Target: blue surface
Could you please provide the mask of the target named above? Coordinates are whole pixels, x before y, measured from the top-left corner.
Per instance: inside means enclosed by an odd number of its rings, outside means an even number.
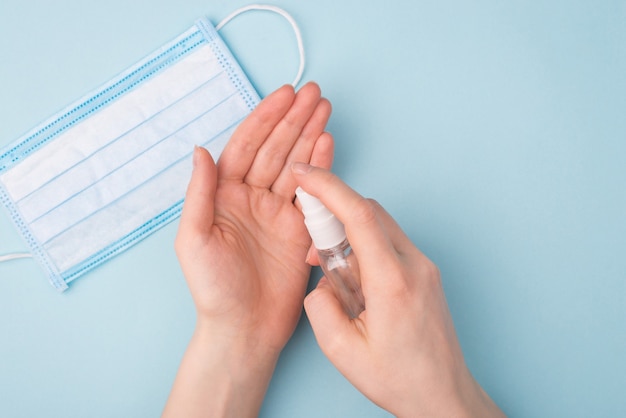
[[[416,244],[440,266],[447,295],[469,368],[509,416],[602,417],[626,416],[626,162],[626,2],[371,1],[279,1],[301,24],[309,61],[304,78],[317,80],[335,108],[329,129],[337,139],[335,171],[362,193],[377,198],[400,222]],[[0,265],[0,417],[62,416],[66,417],[159,416],[194,324],[194,309],[172,248],[176,222],[57,294],[31,260],[20,260]],[[9,143],[38,122],[110,78],[190,26],[198,16],[208,14],[214,23],[245,2],[198,0],[180,2],[157,0],[90,2],[76,0],[42,1],[2,0],[0,6],[0,146]],[[282,356],[260,416],[267,417],[388,417],[349,385],[322,355],[304,317]],[[288,24],[277,15],[245,14],[222,32],[262,95],[291,80],[297,71],[297,54]],[[4,213],[0,212],[0,254],[26,248]]]

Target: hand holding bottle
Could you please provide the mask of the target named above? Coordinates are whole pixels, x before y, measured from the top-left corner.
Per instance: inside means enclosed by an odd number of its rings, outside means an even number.
[[[305,224],[312,238],[313,244],[317,250],[319,264],[335,292],[336,297],[350,318],[356,318],[365,308],[360,282],[360,274],[357,260],[347,239],[344,226],[322,203],[319,199],[306,193],[302,188],[298,187],[296,193],[299,202],[302,207],[302,211],[305,217]]]
[[[363,198],[330,172],[304,163],[294,163],[291,168],[296,180],[302,189],[321,200],[328,209],[343,223],[360,269],[360,279],[366,309],[353,319],[346,313],[327,279],[322,277],[317,287],[305,298],[305,309],[321,349],[344,376],[372,401],[399,417],[430,416],[504,416],[500,410],[474,379],[465,364],[445,298],[438,269],[429,259],[416,248],[388,213],[374,201]]]

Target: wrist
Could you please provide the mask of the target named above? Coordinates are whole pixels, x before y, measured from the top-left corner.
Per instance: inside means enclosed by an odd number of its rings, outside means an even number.
[[[232,377],[245,380],[250,375],[257,376],[268,374],[268,381],[273,372],[282,348],[271,347],[260,337],[243,327],[239,330],[235,327],[225,327],[210,320],[199,316],[194,331],[193,340],[197,340],[197,344],[202,347],[206,355],[214,359],[219,359],[219,363],[228,368]]]
[[[277,361],[279,352],[253,346],[249,340],[216,326],[210,321],[204,321],[199,318],[190,343],[184,356],[165,410],[162,417],[203,417],[208,416],[231,417],[257,417]]]
[[[428,400],[415,396],[407,396],[405,403],[396,403],[389,411],[400,418],[419,416],[451,416],[463,418],[484,417],[506,417],[505,415],[474,378],[466,367],[454,378],[449,380],[450,384],[446,385],[447,389],[438,390],[430,393]]]
[[[494,418],[507,417],[497,405],[483,389],[480,385],[474,378],[470,376],[473,388],[473,394],[465,400],[465,409],[467,417],[492,417]]]
[[[459,380],[460,386],[458,389],[458,395],[456,404],[456,412],[455,416],[471,418],[474,417],[488,417],[493,418],[498,417],[505,417],[504,413],[498,407],[471,374],[467,368],[464,374],[464,378]]]

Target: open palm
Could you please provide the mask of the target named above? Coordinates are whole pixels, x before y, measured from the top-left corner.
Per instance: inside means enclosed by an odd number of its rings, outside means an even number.
[[[219,333],[238,334],[254,339],[260,344],[280,350],[293,332],[301,311],[309,270],[305,260],[310,243],[300,212],[293,204],[296,185],[289,168],[291,162],[301,161],[328,168],[332,160],[333,147],[332,136],[323,132],[331,112],[329,102],[322,98],[318,86],[310,82],[297,93],[287,85],[266,98],[237,129],[216,165],[207,151],[199,148],[194,152],[194,171],[189,186],[176,242],[177,253],[200,317],[218,325]]]

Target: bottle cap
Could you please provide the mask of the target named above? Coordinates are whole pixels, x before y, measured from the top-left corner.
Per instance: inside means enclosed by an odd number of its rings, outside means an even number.
[[[323,204],[319,199],[307,193],[299,187],[296,190],[296,194],[302,206],[302,211],[305,218],[305,224],[316,248],[320,250],[330,249],[342,243],[346,238],[344,226]]]

